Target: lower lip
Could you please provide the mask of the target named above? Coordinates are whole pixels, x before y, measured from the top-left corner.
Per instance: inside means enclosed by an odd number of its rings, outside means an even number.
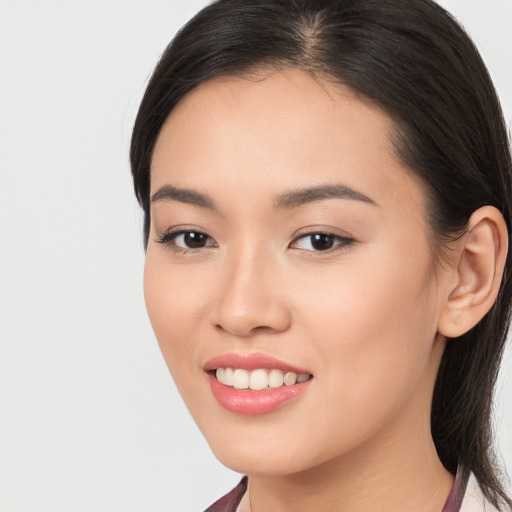
[[[260,415],[269,413],[277,409],[303,394],[307,389],[312,379],[307,381],[290,386],[283,386],[276,388],[268,388],[264,390],[254,391],[245,389],[241,390],[232,388],[222,384],[212,375],[209,375],[209,380],[212,393],[221,406],[230,411],[235,413],[247,415]]]

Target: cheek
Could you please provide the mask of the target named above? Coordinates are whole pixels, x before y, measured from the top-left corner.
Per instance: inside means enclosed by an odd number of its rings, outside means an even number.
[[[193,339],[194,335],[195,318],[199,313],[198,291],[193,280],[188,279],[186,272],[178,271],[160,254],[154,254],[149,247],[144,270],[144,294],[148,314],[162,353],[171,372],[174,376],[184,366],[190,366],[194,349]]]
[[[204,318],[204,308],[201,299],[204,295],[204,280],[198,279],[192,268],[175,268],[164,255],[148,249],[144,271],[144,294],[149,317],[162,354],[180,394],[196,419],[208,406],[207,394],[205,394],[205,375],[198,363],[197,353],[200,347],[199,339],[202,333],[201,318]]]
[[[327,402],[343,405],[334,412],[341,416],[338,425],[347,424],[343,421],[349,414],[354,431],[363,432],[371,422],[381,422],[395,414],[419,388],[427,375],[436,325],[436,309],[433,279],[429,258],[416,258],[414,265],[394,257],[387,258],[383,249],[379,259],[372,259],[372,266],[363,260],[351,262],[333,279],[332,273],[323,283],[321,278],[305,297],[300,307],[308,321],[308,325],[315,348],[319,373],[324,381]],[[322,413],[320,406],[317,414]]]

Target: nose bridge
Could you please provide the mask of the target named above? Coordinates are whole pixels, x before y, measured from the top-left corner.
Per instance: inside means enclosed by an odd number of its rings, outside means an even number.
[[[239,249],[226,255],[225,268],[218,298],[216,324],[224,330],[239,336],[247,336],[261,330],[274,331],[282,331],[288,327],[290,320],[290,315],[282,294],[278,290],[276,284],[279,271],[277,258],[261,243],[240,244]]]

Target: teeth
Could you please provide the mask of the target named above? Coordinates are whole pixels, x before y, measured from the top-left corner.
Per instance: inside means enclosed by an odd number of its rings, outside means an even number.
[[[233,378],[233,373],[234,375],[233,369],[229,368],[226,368],[225,370],[224,377],[224,381],[223,383],[228,386],[232,386],[234,385]]]
[[[284,375],[284,384],[288,386],[290,386],[296,384],[297,380],[297,374],[292,372],[289,372]]]
[[[268,375],[266,371],[262,369],[259,369],[252,372],[249,379],[249,388],[252,390],[259,390],[266,389],[269,384],[269,379]]]
[[[249,371],[242,369],[222,368],[218,368],[215,373],[217,380],[224,385],[232,387],[236,389],[248,389],[256,391],[270,388],[277,388],[285,385],[290,386],[310,380],[311,374],[299,374],[292,372],[284,372],[278,369],[267,370],[265,369],[260,369]]]
[[[216,376],[217,380],[223,384],[226,384],[225,378],[225,374],[226,370],[224,368],[220,368],[216,370]]]
[[[235,389],[247,389],[249,386],[249,374],[246,370],[240,369],[235,369],[233,375],[233,385]]]
[[[270,371],[269,376],[269,387],[274,388],[276,388],[282,386],[284,382],[284,375],[282,371],[277,369],[274,369]]]

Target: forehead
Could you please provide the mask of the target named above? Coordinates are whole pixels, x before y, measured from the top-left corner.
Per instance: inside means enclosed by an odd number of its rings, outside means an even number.
[[[312,150],[316,144],[327,144],[339,135],[338,142],[347,146],[356,139],[377,145],[388,153],[392,153],[389,136],[393,126],[391,119],[378,108],[361,100],[346,86],[331,83],[299,70],[286,69],[278,72],[263,71],[242,77],[224,76],[202,83],[185,96],[172,111],[162,129],[153,155],[157,157],[163,145],[183,143],[186,138],[207,140],[217,147],[237,143],[237,149],[248,147],[247,142],[249,137],[260,153],[282,150],[287,143],[303,142],[306,137]],[[351,128],[340,135],[339,129],[344,125]]]
[[[409,196],[412,188],[415,197],[421,202],[422,195],[419,185],[408,170],[404,168],[397,157],[392,143],[393,123],[389,116],[376,106],[362,100],[348,88],[297,70],[282,70],[277,72],[262,72],[243,77],[220,77],[199,85],[176,106],[163,126],[156,144],[152,162],[152,193],[170,181],[176,184],[217,190],[228,181],[254,189],[266,189],[267,194],[298,186],[314,186],[321,182],[342,182],[378,199],[393,196],[400,191]]]

